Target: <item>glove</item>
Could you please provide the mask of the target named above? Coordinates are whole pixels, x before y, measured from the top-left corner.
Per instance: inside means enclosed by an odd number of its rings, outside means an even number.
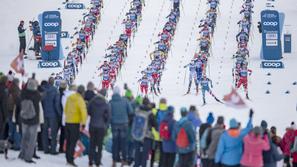
[[[249,116],[249,118],[252,118],[254,113],[253,109],[250,109]]]

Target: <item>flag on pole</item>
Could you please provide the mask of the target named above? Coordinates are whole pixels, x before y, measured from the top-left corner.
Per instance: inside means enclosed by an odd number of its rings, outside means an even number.
[[[223,101],[225,101],[225,104],[231,107],[238,108],[243,108],[247,107],[244,101],[241,97],[237,92],[236,89],[232,88],[232,89],[231,93],[228,94],[224,96]]]
[[[19,73],[23,75],[25,74],[24,63],[23,53],[19,53],[19,55],[12,61],[10,65],[13,70],[17,73]]]

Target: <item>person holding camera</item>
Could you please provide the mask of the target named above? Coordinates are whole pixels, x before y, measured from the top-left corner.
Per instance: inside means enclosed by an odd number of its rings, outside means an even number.
[[[25,21],[21,20],[19,25],[18,28],[18,34],[20,43],[19,52],[20,53],[24,53],[22,54],[27,55],[26,51],[25,53],[26,45],[26,32],[25,34],[26,29],[24,27],[24,22]]]

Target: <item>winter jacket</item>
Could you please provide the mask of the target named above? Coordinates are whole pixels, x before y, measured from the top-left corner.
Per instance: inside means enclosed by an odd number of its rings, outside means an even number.
[[[57,88],[49,84],[45,85],[41,88],[44,90],[44,96],[42,100],[43,109],[44,113],[44,117],[47,118],[60,118],[61,114],[62,116],[62,112],[60,109],[60,96],[59,92]]]
[[[297,130],[295,130],[294,135],[294,142],[292,146],[291,152],[292,152],[293,163],[297,163]]]
[[[157,122],[158,126],[157,129],[158,131],[160,127],[159,127],[161,122],[165,117],[167,113],[167,109],[168,109],[167,105],[163,103],[160,103],[159,106],[159,108],[156,115]]]
[[[175,140],[173,136],[174,126],[175,128],[176,122],[173,117],[174,117],[172,112],[168,112],[163,120],[163,121],[167,121],[168,123],[169,131],[171,135],[171,136],[170,140],[163,140],[162,144],[163,152],[168,153],[175,153],[176,151],[176,145]]]
[[[288,129],[284,135],[282,140],[281,141],[280,146],[284,154],[284,155],[289,156],[290,156],[290,150],[295,138],[294,137],[294,130],[292,129]]]
[[[136,112],[150,112],[149,116],[148,117],[148,124],[146,133],[145,138],[148,138],[153,139],[154,137],[152,131],[153,128],[156,128],[157,124],[155,120],[154,116],[151,110],[151,107],[146,105],[141,105],[137,110],[136,108]]]
[[[175,129],[173,135],[174,140],[176,141],[179,131],[182,128],[184,128],[187,134],[189,142],[189,146],[186,148],[181,148],[177,147],[177,152],[180,154],[184,154],[192,152],[196,149],[196,135],[194,127],[192,123],[186,118],[188,117],[182,117],[177,123],[175,127]]]
[[[188,120],[191,121],[195,128],[195,131],[201,124],[201,120],[200,119],[195,112],[189,112],[187,118],[188,116]]]
[[[5,83],[1,83],[0,88],[0,140],[2,136],[1,136],[3,132],[5,127],[4,127],[6,122],[8,118],[8,103],[7,105],[8,97],[8,90],[5,85]]]
[[[118,94],[114,94],[113,96],[112,94],[112,98],[109,103],[111,107],[111,124],[127,124],[128,126],[129,119],[129,115],[132,114],[133,114],[132,107],[128,100],[127,99],[122,97]]]
[[[270,150],[265,153],[267,154],[263,154],[264,166],[265,167],[277,167],[277,162],[283,159],[284,157],[283,155],[279,153],[277,146],[273,143],[270,143]]]
[[[96,96],[97,95],[93,92],[95,91],[87,90],[85,93],[85,98],[84,96],[85,101],[89,102],[93,99],[92,98]]]
[[[19,116],[20,111],[21,95],[21,91],[18,85],[12,84],[12,85],[9,90],[8,105],[8,111],[10,112],[9,114],[12,119],[15,120],[16,123],[20,123]]]
[[[90,117],[90,122],[89,127],[96,128],[102,128],[107,129],[110,117],[110,107],[103,96],[99,95],[97,95],[89,102],[88,107],[88,114]]]
[[[71,95],[67,98],[64,114],[65,112],[65,115],[66,123],[77,124],[81,124],[85,125],[86,124],[87,116],[87,111],[85,102],[82,96],[78,93],[75,93]]]
[[[34,91],[25,89],[23,91],[22,89],[21,96],[21,101],[26,100],[32,100],[35,110],[36,113],[34,118],[27,120],[23,119],[21,120],[22,122],[23,123],[27,125],[35,125],[39,124],[40,120],[39,121],[40,116],[39,118],[40,112],[40,106],[39,104],[41,100],[41,96],[39,92],[38,91]]]
[[[244,151],[243,155],[241,159],[241,165],[249,167],[261,167],[264,165],[263,161],[262,152],[270,149],[270,146],[269,141],[267,135],[264,136],[264,139],[261,138],[261,136],[256,137],[254,134],[255,133],[250,133],[250,134],[244,137]]]
[[[221,134],[223,133],[225,129],[220,127],[220,125],[215,125],[214,127],[209,130],[209,133],[211,134],[207,135],[211,138],[207,140],[209,140],[209,144],[206,151],[207,157],[210,159],[215,159],[215,156],[218,145],[220,138]]]
[[[252,123],[250,118],[245,129],[241,130],[235,129],[230,129],[222,133],[221,137],[220,138],[216,153],[215,160],[216,163],[220,163],[226,165],[231,165],[229,166],[235,165],[239,165],[242,155],[243,149],[243,139],[249,132],[252,128]]]
[[[19,38],[25,38],[26,36],[24,27],[21,25],[19,25],[18,28],[18,32]]]

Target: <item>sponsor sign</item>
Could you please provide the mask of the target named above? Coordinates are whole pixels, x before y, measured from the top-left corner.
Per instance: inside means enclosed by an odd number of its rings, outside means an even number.
[[[83,3],[67,3],[65,7],[67,9],[84,9],[85,7]]]
[[[69,33],[66,31],[62,31],[61,34],[61,38],[69,38]]]
[[[282,51],[280,35],[281,34],[280,25],[280,17],[278,11],[272,10],[265,10],[261,12],[262,34],[262,59],[267,60],[280,60],[282,57]]]
[[[59,60],[61,51],[60,52],[61,46],[60,48],[61,42],[61,23],[62,25],[60,13],[59,11],[46,11],[42,13],[41,18],[42,22],[41,20],[42,29],[41,27],[42,37],[42,47],[42,51],[41,53],[43,62],[44,61],[52,61]],[[49,46],[47,45],[51,45],[53,46],[53,50],[49,51],[46,51],[44,50],[45,46]],[[44,66],[39,66],[42,67]]]
[[[291,53],[292,38],[291,34],[284,34],[284,53]]]
[[[280,61],[264,61],[261,63],[261,67],[264,68],[276,68],[277,69],[284,68],[284,64]]]
[[[59,61],[40,61],[38,65],[39,68],[56,68],[61,67],[61,65]]]

